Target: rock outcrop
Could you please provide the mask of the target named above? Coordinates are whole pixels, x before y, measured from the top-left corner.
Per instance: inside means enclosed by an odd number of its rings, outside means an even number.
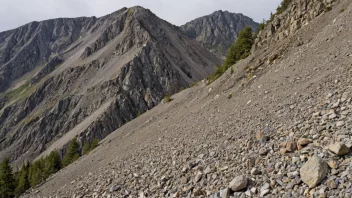
[[[198,18],[187,23],[180,28],[190,37],[196,40],[204,45],[208,49],[219,56],[226,56],[228,50],[237,38],[238,34],[241,30],[247,26],[251,26],[254,32],[257,29],[258,23],[255,22],[250,18],[241,14],[231,13],[227,11],[223,11],[219,10],[209,15]]]
[[[292,0],[291,4],[283,13],[274,16],[272,20],[267,23],[264,29],[258,35],[254,45],[253,50],[261,49],[266,48],[274,43],[279,42],[288,37],[294,35],[296,31],[305,26],[312,20],[321,14],[330,11],[335,1],[331,0],[308,0],[310,1],[302,0]],[[301,41],[297,40],[297,45],[302,45]]]

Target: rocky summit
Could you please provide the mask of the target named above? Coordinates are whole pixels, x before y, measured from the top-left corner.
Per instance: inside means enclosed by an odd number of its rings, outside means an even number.
[[[181,26],[181,29],[191,38],[195,39],[208,49],[217,55],[221,57],[226,56],[229,49],[236,39],[240,31],[247,26],[251,26],[253,31],[256,31],[258,24],[248,17],[241,14],[231,13],[227,11],[223,11],[219,10],[209,15],[198,18],[191,21]]]
[[[73,148],[84,150],[83,141],[98,137],[99,141],[91,151],[57,171],[42,182],[27,190],[21,197],[139,197],[209,197],[214,198],[277,197],[348,198],[352,196],[352,2],[348,0],[285,0],[255,38],[250,55],[231,66],[221,75],[211,83],[204,77],[213,72],[220,60],[184,33],[181,29],[158,18],[148,10],[138,7],[123,9],[104,17],[91,19],[89,31],[83,31],[81,36],[61,53],[55,51],[45,63],[40,63],[30,72],[22,73],[20,78],[11,78],[0,98],[1,155],[11,154],[13,163],[41,156],[48,156],[51,151],[68,152]],[[1,33],[1,38],[7,38],[5,47],[16,31]],[[77,143],[66,146],[76,136]]]

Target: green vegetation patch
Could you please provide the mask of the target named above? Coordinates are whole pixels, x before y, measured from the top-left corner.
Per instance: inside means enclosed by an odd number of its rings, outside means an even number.
[[[251,49],[254,42],[254,36],[251,27],[247,26],[240,32],[238,37],[236,41],[231,47],[228,53],[224,64],[217,67],[217,69],[214,74],[213,74],[207,78],[208,82],[208,85],[215,81],[217,79],[226,72],[229,68],[240,60],[245,58],[249,56],[250,54]],[[234,73],[233,67],[231,70],[231,74]]]

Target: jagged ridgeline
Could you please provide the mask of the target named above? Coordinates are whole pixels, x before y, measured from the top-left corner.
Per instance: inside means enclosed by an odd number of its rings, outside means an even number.
[[[122,9],[103,17],[62,18],[30,23],[15,29],[0,33],[0,159],[9,155],[10,161],[19,164],[25,160],[34,160],[40,153],[44,156],[55,150],[59,150],[66,147],[72,138],[76,136],[81,148],[87,141],[91,142],[95,138],[101,139],[135,117],[157,105],[167,94],[173,94],[195,82],[203,79],[215,71],[217,64],[221,64],[220,59],[215,56],[196,42],[187,37],[179,28],[159,18],[148,10],[140,7]]]

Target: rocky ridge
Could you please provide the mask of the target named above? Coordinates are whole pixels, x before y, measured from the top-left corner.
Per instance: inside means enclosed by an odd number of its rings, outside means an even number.
[[[219,10],[209,15],[201,17],[191,21],[180,27],[188,36],[196,40],[204,45],[207,49],[221,57],[226,55],[229,49],[235,41],[240,31],[247,26],[252,27],[254,32],[257,29],[258,23],[255,22],[250,18],[241,14],[231,13],[227,11],[223,11]]]
[[[159,105],[111,134],[94,151],[58,173],[41,186],[30,192],[26,197],[82,197],[86,196],[97,197],[253,197],[352,197],[352,152],[352,122],[351,57],[352,37],[350,33],[352,29],[352,4],[349,0],[335,1],[330,11],[319,14],[307,24],[281,41],[253,51],[252,55],[236,64],[234,72],[228,71],[210,86],[203,82],[196,86],[174,95],[171,103]],[[266,61],[271,54],[278,54],[272,61]],[[298,0],[294,3],[302,3],[306,0]],[[252,67],[260,62],[259,68]]]
[[[33,160],[40,154],[44,155],[53,150],[58,150],[63,153],[67,144],[76,135],[81,143],[94,138],[102,139],[110,133],[144,112],[149,110],[158,104],[166,94],[175,93],[195,82],[204,78],[212,73],[221,61],[197,43],[191,40],[178,28],[160,19],[148,10],[141,7],[134,7],[129,9],[125,8],[106,16],[99,18],[55,19],[42,22],[28,24],[22,27],[0,34],[5,42],[1,44],[1,49],[17,49],[11,45],[12,38],[17,38],[17,45],[21,44],[25,47],[19,46],[17,51],[13,51],[14,57],[2,59],[6,63],[1,66],[2,71],[11,73],[15,68],[12,64],[19,65],[18,74],[10,79],[5,79],[10,87],[12,82],[16,84],[9,90],[0,94],[0,157],[9,156],[12,162],[20,164],[23,160]],[[44,59],[30,59],[22,57],[23,53],[33,56],[37,54]],[[25,46],[35,45],[39,42],[46,46],[39,46],[30,52]],[[22,71],[22,66],[28,69]],[[25,65],[31,65],[31,69]],[[44,63],[43,67],[38,65]]]

